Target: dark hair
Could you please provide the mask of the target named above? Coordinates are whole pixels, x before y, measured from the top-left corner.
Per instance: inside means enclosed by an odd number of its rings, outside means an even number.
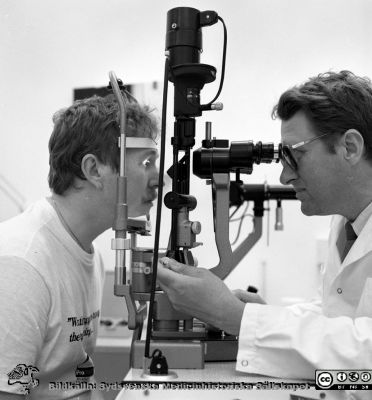
[[[272,118],[278,117],[282,120],[286,121],[299,111],[303,111],[320,134],[331,133],[341,135],[349,129],[357,129],[363,137],[365,144],[365,155],[366,159],[372,159],[372,88],[370,79],[356,76],[351,71],[343,71],[339,72],[327,72],[311,78],[303,84],[293,87],[282,94],[277,105],[273,108]],[[323,139],[328,145],[329,151],[334,152],[335,135],[328,135]]]
[[[120,135],[119,124],[119,108],[114,96],[110,95],[105,97],[94,96],[90,98],[76,101],[72,106],[59,111],[53,116],[54,128],[49,141],[49,172],[48,179],[49,187],[57,194],[62,194],[74,184],[75,178],[85,180],[81,167],[81,161],[86,154],[93,154],[103,163],[110,165],[116,172],[119,168],[120,158],[118,144],[118,139]],[[158,132],[158,126],[157,119],[151,114],[152,110],[135,102],[129,102],[126,108],[127,115],[126,136],[131,137],[138,136],[152,138],[155,142]]]

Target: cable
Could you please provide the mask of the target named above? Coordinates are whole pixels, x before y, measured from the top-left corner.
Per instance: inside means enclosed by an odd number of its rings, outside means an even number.
[[[165,154],[166,132],[166,112],[167,104],[168,82],[168,77],[169,61],[167,57],[165,62],[164,79],[162,112],[161,135],[161,149],[160,154],[159,177],[157,204],[157,211],[154,244],[154,251],[152,267],[153,272],[150,297],[149,307],[147,328],[145,346],[145,357],[150,358],[149,354],[152,326],[152,321],[154,304],[156,287],[157,269],[159,245],[161,220],[162,202],[163,191],[164,173]]]
[[[243,213],[245,214],[241,214],[243,215],[239,217],[234,219],[230,219],[229,222],[236,222],[241,220],[241,219],[246,217],[249,216],[253,218],[254,218],[254,215],[251,213]]]
[[[226,59],[227,39],[227,29],[223,19],[222,18],[218,16],[218,19],[222,22],[224,31],[224,35],[223,54],[221,76],[219,88],[217,93],[213,99],[213,100],[206,104],[205,106],[209,106],[216,101],[220,94],[221,93],[224,81],[225,71]]]
[[[237,206],[236,207],[235,209],[229,217],[229,221],[231,222],[236,220],[232,220],[232,218],[240,208],[241,206],[241,204]]]
[[[226,61],[227,43],[227,29],[223,19],[222,18],[218,16],[218,19],[222,22],[224,31],[223,55],[222,60],[221,76],[220,81],[219,88],[216,95],[215,96],[210,102],[204,105],[200,105],[202,109],[211,109],[207,107],[211,106],[215,101],[216,101],[220,94],[222,90],[224,82],[225,72]],[[175,78],[173,74],[172,68],[171,67],[169,71],[173,81],[175,81]],[[179,95],[183,96],[183,94],[175,85],[175,89]],[[191,102],[187,99],[186,100],[187,102]]]
[[[237,234],[235,240],[230,244],[232,245],[236,244],[240,236],[241,229],[244,218],[249,214],[246,214],[247,209],[248,209],[249,204],[248,201],[243,212],[243,214],[240,218],[240,221]]]

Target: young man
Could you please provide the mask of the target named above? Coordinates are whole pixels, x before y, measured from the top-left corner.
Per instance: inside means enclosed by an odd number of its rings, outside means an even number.
[[[116,200],[116,186],[119,164],[119,117],[117,104],[112,95],[104,98],[97,97],[75,102],[72,106],[57,113],[54,118],[54,129],[49,142],[50,160],[49,183],[52,193],[50,197],[37,202],[22,214],[0,225],[0,399],[24,398],[24,394],[30,393],[28,398],[39,399],[90,398],[88,383],[92,382],[94,369],[91,357],[94,350],[97,335],[104,271],[102,260],[93,243],[95,238],[113,225]],[[158,176],[156,161],[158,154],[154,140],[158,132],[157,121],[147,108],[131,101],[127,107],[127,139],[126,174],[128,178],[128,215],[132,217],[148,214],[156,195]]]
[[[281,96],[273,114],[282,120],[281,131],[283,150],[281,183],[293,185],[304,215],[334,215],[329,240],[329,253],[323,276],[323,293],[318,302],[284,307],[259,304],[259,296],[241,292],[235,297],[224,283],[206,269],[189,267],[166,258],[159,267],[158,276],[161,287],[166,291],[175,308],[186,312],[239,337],[239,349],[236,368],[240,371],[277,377],[315,379],[315,369],[372,369],[372,87],[369,79],[358,77],[347,71],[336,73],[329,72],[312,78],[302,85],[288,90]]]

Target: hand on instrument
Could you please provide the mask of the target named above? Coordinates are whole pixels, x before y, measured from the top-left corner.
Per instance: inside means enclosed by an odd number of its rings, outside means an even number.
[[[203,321],[219,328],[231,334],[238,335],[242,316],[245,304],[237,298],[223,282],[223,281],[207,269],[188,266],[171,259],[165,257],[159,260],[158,271],[158,279],[160,286],[167,294],[171,303],[176,310],[184,312]]]

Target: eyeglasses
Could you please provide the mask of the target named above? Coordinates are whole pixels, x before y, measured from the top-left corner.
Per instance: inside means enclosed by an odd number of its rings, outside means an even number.
[[[312,142],[325,136],[330,134],[331,133],[326,133],[319,136],[303,141],[297,143],[292,145],[283,145],[282,143],[281,149],[282,159],[295,171],[297,171],[298,167],[297,161],[296,160],[292,152],[292,151]]]

